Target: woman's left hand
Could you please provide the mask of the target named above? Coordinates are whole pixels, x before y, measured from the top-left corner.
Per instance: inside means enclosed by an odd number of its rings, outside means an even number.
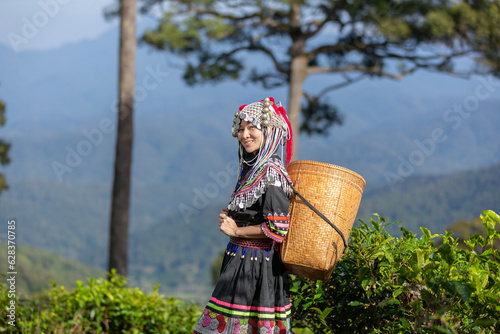
[[[226,214],[228,213],[227,209],[223,209],[221,213],[219,215],[218,223],[220,231],[230,237],[235,237],[237,236],[237,232],[238,227],[233,219]]]

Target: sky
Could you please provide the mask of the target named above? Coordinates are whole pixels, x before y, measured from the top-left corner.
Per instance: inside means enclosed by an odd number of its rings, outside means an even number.
[[[17,52],[32,50],[45,50],[54,49],[68,43],[72,43],[87,39],[94,39],[118,24],[118,20],[114,19],[109,22],[104,19],[103,9],[117,0],[0,0],[0,43],[9,47]]]

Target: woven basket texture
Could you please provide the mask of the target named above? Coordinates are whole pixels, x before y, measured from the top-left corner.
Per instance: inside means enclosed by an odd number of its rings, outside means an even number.
[[[297,191],[336,226],[348,240],[357,213],[366,182],[360,175],[348,169],[330,164],[312,161],[299,160],[291,163],[287,170]],[[290,228],[286,237],[281,246],[281,257],[285,265],[291,273],[306,277],[325,281],[329,279],[344,250],[343,238],[326,222],[313,211],[295,195],[290,202]]]

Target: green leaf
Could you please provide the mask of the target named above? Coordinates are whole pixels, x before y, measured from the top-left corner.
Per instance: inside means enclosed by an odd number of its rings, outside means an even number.
[[[468,301],[472,293],[472,290],[470,286],[466,284],[459,281],[449,281],[451,282],[446,282],[444,285],[445,290],[454,295],[456,295],[460,296],[463,301],[466,302]]]
[[[471,327],[475,326],[479,326],[483,328],[487,328],[491,326],[494,326],[497,322],[498,324],[498,320],[488,319],[481,319],[474,321],[471,325]]]
[[[421,249],[417,249],[416,252],[417,257],[417,261],[418,269],[422,269],[425,263],[424,258],[424,253]]]
[[[404,238],[409,240],[414,238],[415,236],[416,235],[412,232],[406,229],[402,226],[400,226],[400,228],[403,233]]]
[[[486,245],[486,240],[481,235],[477,234],[474,235],[468,239],[468,243],[467,244],[473,249],[476,245],[480,245],[481,247],[485,247]]]
[[[324,310],[323,311],[318,308],[314,307],[310,309],[318,312],[321,319],[324,320],[325,320],[328,315],[333,311],[333,308],[327,308]]]
[[[394,298],[395,298],[400,295],[403,291],[403,289],[401,288],[398,289],[392,292]]]
[[[430,240],[431,238],[431,234],[429,230],[430,229],[428,229],[424,227],[420,227],[420,229],[427,238],[428,239]]]
[[[451,266],[455,261],[455,255],[452,248],[450,244],[442,244],[438,249],[438,253],[440,253],[442,257],[445,261],[447,264]]]
[[[431,328],[436,331],[442,333],[451,334],[455,334],[454,332],[449,329],[435,326],[432,326]]]
[[[324,293],[318,293],[314,295],[313,299],[316,300],[321,298],[323,294]]]
[[[351,301],[353,302],[349,302],[348,305],[351,306],[355,306],[353,307],[358,306],[364,306],[364,304],[358,301]]]
[[[367,276],[368,273],[369,275],[369,268],[367,267],[361,267],[358,271],[358,280],[361,280]]]
[[[301,302],[301,299],[297,299],[295,300],[294,300],[293,304],[294,308],[297,308]]]
[[[489,278],[489,272],[481,268],[476,264],[472,266],[470,266],[469,271],[472,277],[472,280],[475,286],[476,290],[481,290],[485,288],[488,282]]]
[[[397,299],[396,299],[390,298],[392,299],[387,299],[378,304],[379,307],[384,307],[392,305],[401,305],[401,302]]]
[[[485,210],[487,211],[483,211],[484,217],[493,221],[495,221],[500,224],[500,215],[495,212],[491,210]],[[484,219],[482,215],[481,218],[483,218]]]
[[[480,254],[480,257],[488,257],[492,255],[493,253],[493,248],[489,247],[491,248],[486,249],[483,253]]]

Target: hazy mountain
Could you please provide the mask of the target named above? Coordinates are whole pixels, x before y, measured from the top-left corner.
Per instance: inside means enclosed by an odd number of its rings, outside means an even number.
[[[112,30],[96,39],[67,45],[54,50],[16,53],[0,45],[0,98],[7,103],[7,122],[0,135],[12,143],[12,163],[4,169],[9,180],[32,178],[76,183],[85,182],[111,182],[117,88],[117,30]],[[493,125],[498,124],[499,82],[494,79],[488,88],[494,91],[485,99],[481,99],[467,118],[447,113],[455,105],[472,101],[477,91],[490,79],[476,78],[466,81],[442,75],[420,72],[400,82],[376,79],[364,81],[332,93],[330,99],[345,115],[344,126],[332,128],[330,137],[302,137],[298,149],[300,159],[318,160],[341,165],[358,171],[368,180],[368,187],[386,182],[385,173],[396,173],[402,156],[405,160],[418,147],[414,141],[422,142],[431,137],[432,129],[441,128],[447,139],[415,169],[414,174],[445,173],[492,164],[500,159],[498,146],[500,134]],[[255,86],[245,86],[229,82],[214,86],[207,85],[191,88],[184,86],[177,66],[182,60],[167,53],[153,52],[145,47],[140,47],[137,58],[136,128],[133,177],[135,183],[162,183],[179,182],[190,187],[199,185],[206,170],[222,170],[227,162],[235,158],[235,143],[230,134],[232,115],[238,106],[273,94],[286,103],[286,89],[264,90]],[[306,90],[316,90],[337,79],[327,76],[312,76],[306,83]],[[54,163],[69,166],[60,178],[54,170]],[[253,56],[248,62],[258,63]],[[263,62],[258,66],[268,66]],[[457,116],[461,123],[457,126]]]
[[[228,203],[200,187],[191,193],[175,187],[159,184],[134,187],[131,219],[129,276],[132,284],[151,290],[158,282],[163,293],[203,301],[210,294],[211,283],[209,270],[214,258],[224,249],[227,239],[216,227],[216,218],[221,208]],[[107,261],[108,220],[109,210],[109,186],[102,184],[72,184],[33,180],[15,182],[9,191],[2,195],[0,210],[16,220],[17,242],[52,251],[85,264],[105,269]],[[392,191],[384,187],[364,192],[358,217],[366,221],[376,212],[392,221],[402,220],[406,228],[418,233],[420,226],[428,227],[433,233],[442,233],[447,226],[460,219],[472,219],[488,208],[500,213],[500,163],[492,166],[443,176],[411,176]],[[229,172],[218,174],[213,180],[211,188],[227,195],[230,190],[229,183],[225,186]],[[169,204],[182,200],[184,210],[168,210]],[[396,225],[389,230],[397,235],[399,230]],[[220,187],[215,189],[217,179]],[[15,217],[8,212],[16,212]]]
[[[2,169],[11,187],[0,197],[0,212],[19,221],[18,242],[58,252],[68,258],[104,268],[107,260],[107,241],[116,117],[118,33],[114,29],[96,39],[67,45],[54,50],[15,53],[0,45],[0,98],[7,104],[6,125],[0,129],[0,138],[12,143],[10,165]],[[476,77],[469,80],[461,80],[437,74],[420,72],[399,82],[375,79],[364,81],[332,93],[329,100],[345,114],[344,126],[332,128],[328,137],[300,137],[298,158],[331,163],[352,169],[365,177],[367,183],[360,213],[366,216],[373,212],[408,221],[412,229],[425,224],[437,230],[459,218],[469,219],[492,203],[497,193],[489,184],[498,188],[495,178],[484,180],[474,172],[452,175],[447,178],[445,174],[492,165],[500,161],[500,124],[498,80]],[[214,216],[226,202],[236,179],[235,162],[237,145],[230,132],[234,111],[241,105],[272,95],[286,104],[286,88],[266,90],[233,82],[193,87],[185,87],[178,67],[182,59],[142,47],[138,51],[131,221],[131,278],[138,284],[148,286],[157,282],[188,295],[199,294],[209,289],[209,275],[206,270],[226,239],[219,233],[210,231]],[[322,75],[308,79],[305,86],[308,91],[318,90],[337,79]],[[455,181],[457,187],[442,194],[435,190],[451,188],[451,182],[441,178]],[[247,60],[260,66],[269,66],[253,56]],[[434,200],[432,207],[425,207],[426,198]],[[495,175],[499,169],[490,169],[485,175]],[[455,105],[462,106],[461,112],[454,111]],[[440,193],[439,201],[432,196]]]
[[[79,280],[84,282],[90,277],[104,277],[105,271],[97,268],[84,265],[79,262],[62,257],[60,254],[23,245],[16,248],[16,262],[15,269],[17,273],[16,278],[16,295],[23,298],[51,288],[51,281],[58,285],[71,289],[75,287],[75,281]],[[3,268],[8,268],[7,259],[5,256],[0,256],[0,266]],[[0,247],[7,250],[7,243],[0,242]]]
[[[463,171],[443,176],[417,176],[409,177],[406,182],[398,184],[393,191],[383,187],[369,191],[364,194],[358,214],[358,218],[368,221],[373,213],[377,213],[391,221],[402,221],[405,228],[420,234],[419,227],[425,227],[436,233],[441,233],[452,224],[460,220],[470,220],[478,216],[485,210],[500,211],[500,163],[490,166],[472,170]],[[400,234],[398,225],[394,225],[388,230],[392,233]]]

